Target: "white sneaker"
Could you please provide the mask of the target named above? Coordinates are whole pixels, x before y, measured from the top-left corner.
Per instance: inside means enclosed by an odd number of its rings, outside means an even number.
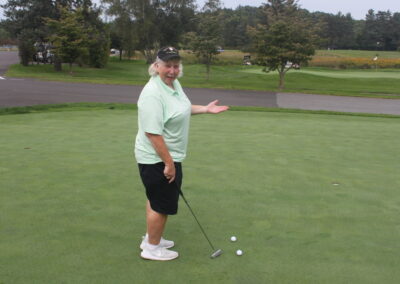
[[[141,253],[141,257],[145,259],[154,260],[165,261],[172,260],[178,257],[179,256],[178,252],[172,251],[167,249],[163,247],[158,247],[154,249],[149,249],[146,245]]]
[[[159,245],[161,247],[166,248],[170,248],[174,247],[174,241],[166,240],[161,237],[161,239]],[[142,236],[142,241],[140,245],[140,249],[144,249],[146,244],[148,243],[148,235],[146,234],[143,238]]]

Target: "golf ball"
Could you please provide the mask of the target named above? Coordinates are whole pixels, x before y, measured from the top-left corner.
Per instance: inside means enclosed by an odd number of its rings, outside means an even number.
[[[236,255],[241,256],[243,254],[242,249],[241,251],[240,249],[236,251]]]
[[[234,236],[233,236],[229,239],[233,242],[234,242],[238,239]]]

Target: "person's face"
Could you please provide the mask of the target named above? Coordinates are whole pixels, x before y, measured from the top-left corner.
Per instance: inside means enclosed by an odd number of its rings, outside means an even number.
[[[169,86],[173,87],[173,82],[178,76],[180,72],[180,61],[178,60],[172,60],[165,62],[161,62],[157,64],[157,70],[159,75],[163,82]]]

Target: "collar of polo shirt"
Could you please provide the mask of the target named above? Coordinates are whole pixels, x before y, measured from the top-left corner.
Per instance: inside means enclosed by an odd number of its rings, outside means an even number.
[[[179,95],[179,93],[177,89],[178,85],[177,86],[176,79],[173,83],[174,87],[174,89],[173,89],[166,84],[161,80],[160,76],[157,76],[156,79],[159,83],[160,84],[162,85],[166,92],[167,92],[172,95],[177,96]]]

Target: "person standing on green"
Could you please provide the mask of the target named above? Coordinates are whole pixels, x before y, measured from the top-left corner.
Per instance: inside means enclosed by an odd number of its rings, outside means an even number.
[[[188,140],[190,116],[196,114],[216,114],[228,110],[228,106],[218,106],[218,100],[214,101],[205,106],[199,105],[192,105],[183,90],[177,78],[182,75],[182,69],[181,58],[178,51],[172,47],[166,47],[159,50],[155,61],[149,68],[150,79],[141,92],[138,102],[138,123],[139,127],[135,143],[135,157],[138,164],[140,175],[145,188],[147,197],[146,212],[147,231],[140,245],[141,251],[141,257],[145,259],[166,261],[177,258],[179,253],[168,249],[174,247],[174,242],[162,238],[168,216],[177,214],[179,193],[182,182],[182,162],[186,156]]]

